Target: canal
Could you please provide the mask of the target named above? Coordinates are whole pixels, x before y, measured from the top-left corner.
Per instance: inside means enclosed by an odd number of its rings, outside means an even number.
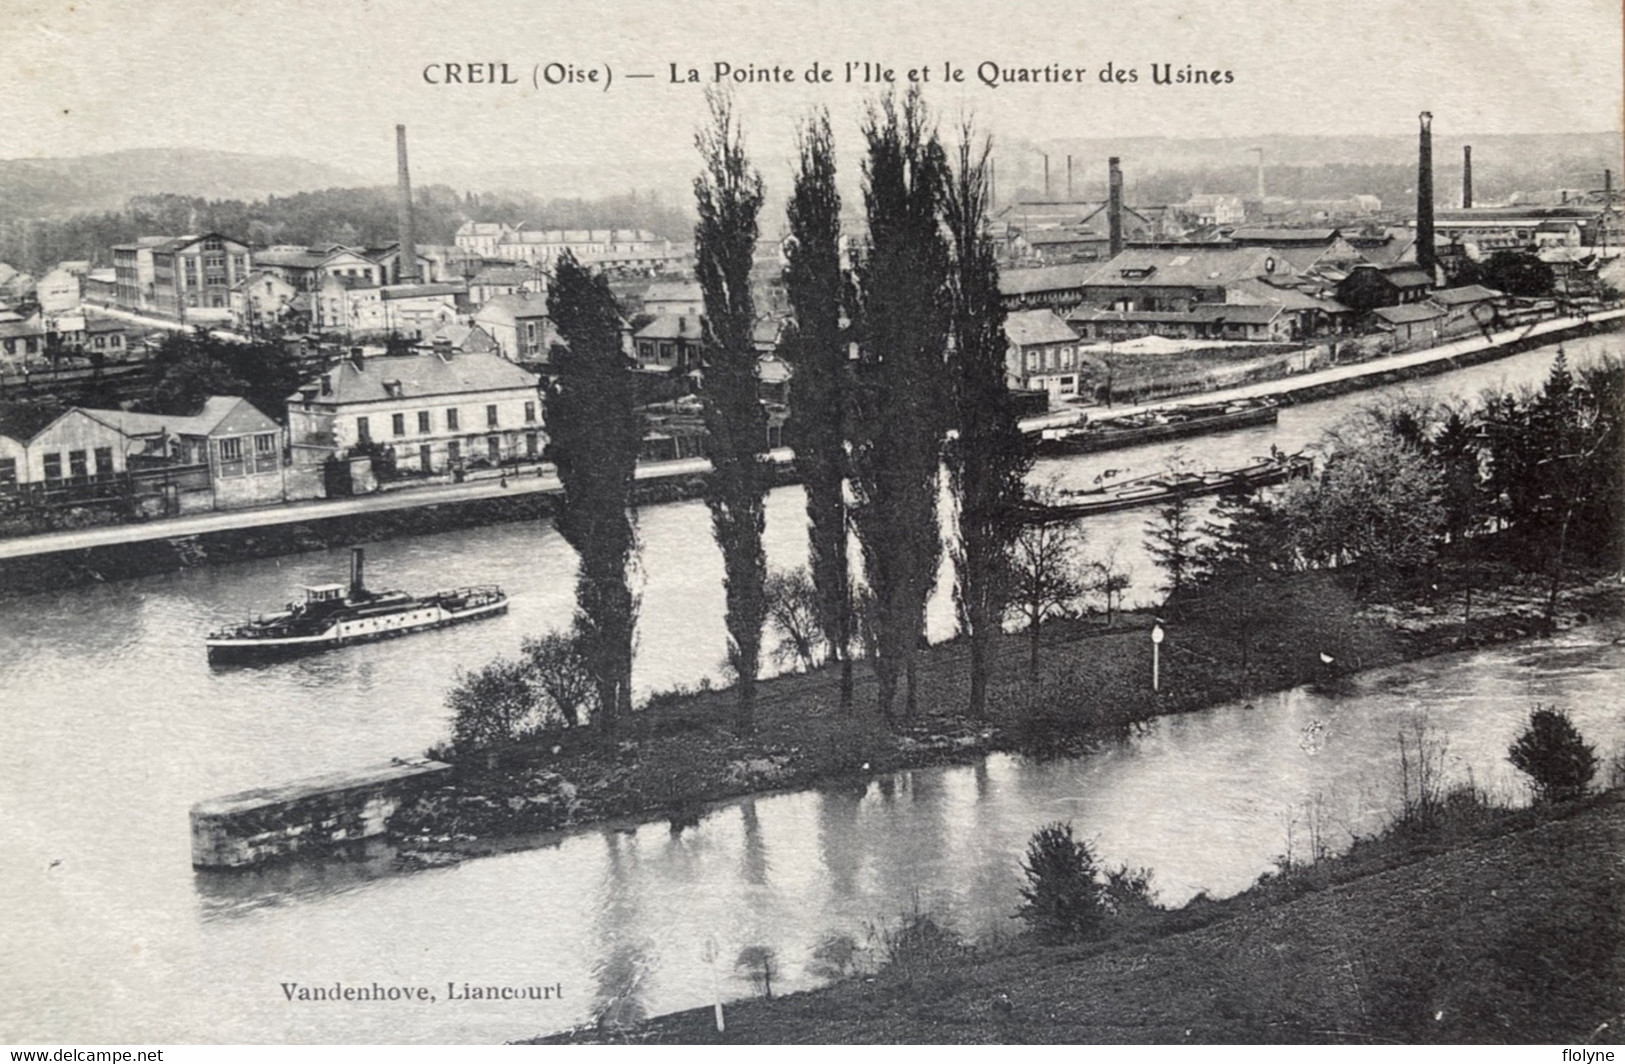
[[[1624,657],[1615,632],[1588,628],[1561,639],[1371,673],[1337,700],[1301,691],[1152,724],[1122,745],[1076,761],[1034,764],[1001,755],[971,766],[901,774],[857,790],[787,794],[727,805],[678,838],[660,824],[582,831],[527,851],[410,873],[395,872],[388,855],[349,863],[310,863],[240,876],[200,875],[189,869],[186,808],[201,797],[418,752],[445,734],[443,696],[456,671],[516,650],[521,637],[568,621],[574,556],[546,525],[517,524],[378,543],[368,553],[373,582],[421,590],[456,583],[501,582],[515,597],[507,618],[257,669],[210,669],[200,649],[202,632],[343,572],[343,552],[323,552],[30,596],[0,617],[0,737],[10,757],[0,780],[0,902],[5,908],[0,1041],[496,1041],[580,1022],[606,994],[626,994],[654,1012],[707,1001],[706,938],[715,938],[725,994],[748,993],[730,963],[745,946],[766,945],[779,955],[783,990],[811,985],[810,952],[830,934],[864,938],[917,903],[971,936],[1012,929],[1016,860],[1030,832],[1047,819],[1070,818],[1110,861],[1152,867],[1164,902],[1242,889],[1315,820],[1346,832],[1372,828],[1392,805],[1394,732],[1425,708],[1459,771],[1513,794],[1504,748],[1533,701],[1563,703],[1602,751],[1625,738],[1610,704]],[[643,692],[721,675],[721,566],[701,503],[648,508],[639,515],[644,585],[636,684]],[[1214,466],[1304,445],[1375,392],[1284,410],[1278,426],[1186,442],[1185,454]],[[434,1006],[289,1003],[280,983],[430,985],[442,999]],[[1545,349],[1406,387],[1411,391],[1471,397],[1484,387],[1539,383],[1551,363]],[[1082,485],[1109,467],[1154,472],[1175,450],[1169,445],[1042,463],[1034,476]],[[770,499],[767,548],[773,566],[795,565],[806,553],[799,490],[781,490]],[[1143,513],[1090,521],[1092,543],[1117,543],[1138,577],[1129,599],[1149,598],[1154,580],[1138,549]],[[535,1003],[447,1002],[445,983],[563,984],[563,1000]],[[1618,343],[1607,335],[1567,345],[1572,363]],[[934,635],[946,635],[950,617],[942,594],[933,610]]]

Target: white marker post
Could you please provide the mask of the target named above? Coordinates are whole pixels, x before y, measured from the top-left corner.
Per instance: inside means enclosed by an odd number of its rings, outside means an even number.
[[[1160,624],[1155,622],[1150,634],[1153,645],[1153,690],[1155,694],[1160,691],[1160,646],[1166,634]]]
[[[708,936],[704,944],[703,957],[709,969],[714,1000],[715,1023],[717,1032],[721,1033],[725,1032],[725,1024],[719,979],[717,973],[716,964],[719,950],[714,936]]]

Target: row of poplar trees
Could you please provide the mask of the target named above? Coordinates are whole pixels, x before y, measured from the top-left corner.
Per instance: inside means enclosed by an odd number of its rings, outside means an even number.
[[[873,658],[881,716],[914,715],[919,692],[918,653],[944,547],[943,474],[951,488],[956,607],[971,659],[970,711],[984,713],[992,646],[1002,621],[1010,551],[1031,456],[1004,380],[1005,337],[994,249],[987,235],[989,142],[963,126],[952,160],[917,90],[870,105],[861,128],[867,150],[861,173],[869,243],[855,262],[843,256],[834,140],[827,113],[815,113],[799,131],[784,280],[793,313],[779,351],[793,367],[795,392],[786,432],[806,494],[812,574],[825,638],[841,670],[841,706],[853,707],[853,661],[861,626]],[[766,608],[765,499],[772,475],[765,455],[766,419],[757,392],[754,307],[750,279],[764,194],[761,175],[751,166],[730,97],[712,94],[709,125],[695,138],[705,166],[697,179],[696,266],[706,308],[703,401],[713,471],[705,497],[724,562],[729,661],[737,681],[738,727],[752,728]],[[567,258],[557,265],[549,308],[567,348],[557,350],[548,419],[564,493],[558,527],[581,556],[577,625],[584,655],[599,685],[599,724],[611,734],[629,709],[631,647],[637,608],[628,577],[637,557],[628,506],[639,432],[608,284]],[[861,589],[849,563],[852,535],[862,552]]]

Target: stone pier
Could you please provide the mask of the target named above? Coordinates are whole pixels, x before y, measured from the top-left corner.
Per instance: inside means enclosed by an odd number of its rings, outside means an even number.
[[[201,868],[228,868],[248,866],[306,851],[383,835],[387,820],[404,801],[450,772],[450,765],[425,759],[398,760],[353,772],[333,773],[202,801],[192,807],[190,814],[193,867]]]

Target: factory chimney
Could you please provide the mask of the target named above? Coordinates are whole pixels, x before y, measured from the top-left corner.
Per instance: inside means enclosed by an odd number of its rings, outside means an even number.
[[[1463,151],[1462,206],[1465,209],[1473,207],[1472,163],[1471,146],[1464,146]]]
[[[1416,250],[1416,264],[1428,273],[1430,279],[1435,278],[1437,263],[1434,245],[1434,212],[1432,170],[1431,113],[1424,110],[1419,116],[1419,145],[1417,191]]]
[[[398,123],[396,130],[398,170],[398,220],[399,256],[398,283],[412,284],[419,282],[418,265],[416,251],[412,195],[406,143],[406,127]]]
[[[1109,157],[1108,195],[1109,249],[1111,257],[1115,258],[1123,251],[1123,195],[1122,176],[1119,157]]]
[[[1050,188],[1049,155],[1042,152],[1044,160],[1043,198],[1046,202],[1050,200]]]

